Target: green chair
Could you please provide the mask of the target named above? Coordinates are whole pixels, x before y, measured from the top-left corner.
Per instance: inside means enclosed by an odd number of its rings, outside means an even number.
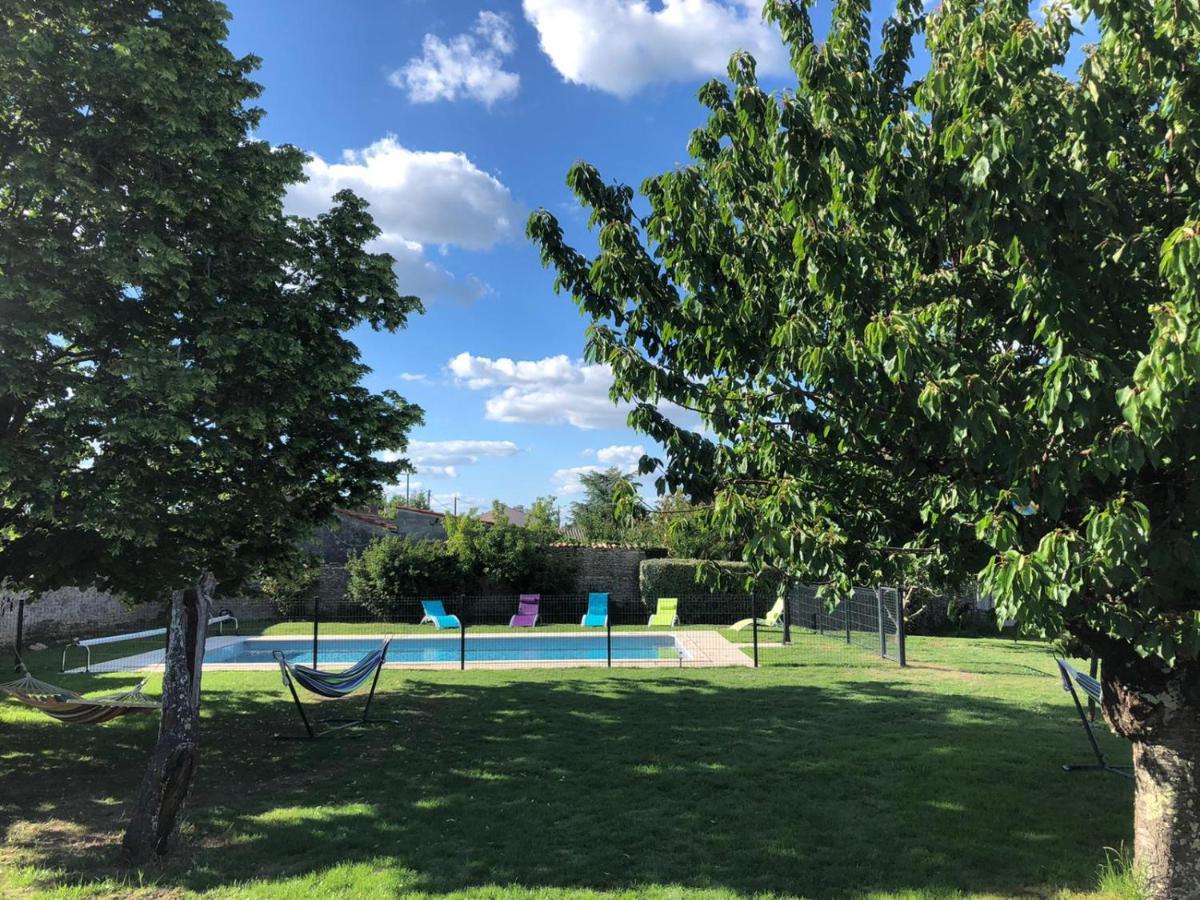
[[[678,609],[678,598],[670,597],[658,598],[656,611],[649,617],[648,626],[671,627],[679,624]]]
[[[773,628],[777,626],[783,615],[784,609],[784,600],[780,597],[768,612],[765,617],[757,620],[759,627]],[[755,621],[751,618],[745,618],[729,626],[731,630],[738,631],[750,626]]]

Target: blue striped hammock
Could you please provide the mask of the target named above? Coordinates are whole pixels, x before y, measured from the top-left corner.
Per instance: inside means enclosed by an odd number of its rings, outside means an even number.
[[[330,719],[329,722],[344,722],[344,726],[369,723],[368,715],[376,684],[391,642],[390,636],[376,649],[345,670],[333,672],[291,663],[280,650],[273,651],[273,656],[279,665],[284,685],[291,691],[296,706],[310,738],[320,736],[312,727],[295,690],[296,683],[309,692],[328,699],[339,699],[349,696],[368,680],[375,677],[361,718],[348,720]]]
[[[390,642],[390,637],[378,648],[368,654],[348,669],[337,672],[330,672],[295,664],[289,662],[280,650],[273,651],[273,656],[279,664],[285,686],[291,678],[310,692],[326,698],[335,699],[347,696],[355,691],[369,678],[385,659]]]

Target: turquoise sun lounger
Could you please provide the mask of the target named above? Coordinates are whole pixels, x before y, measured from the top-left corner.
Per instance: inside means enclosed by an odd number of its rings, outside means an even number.
[[[423,600],[422,605],[424,616],[419,624],[432,623],[438,628],[461,628],[460,619],[455,615],[449,614],[445,611],[443,602],[439,600]]]
[[[608,623],[608,593],[588,593],[588,609],[581,621],[581,625],[587,627],[606,627]]]

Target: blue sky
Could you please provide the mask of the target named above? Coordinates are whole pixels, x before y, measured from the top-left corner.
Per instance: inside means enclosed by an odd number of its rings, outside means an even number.
[[[427,312],[395,335],[355,331],[374,389],[393,388],[426,409],[426,424],[412,434],[413,490],[432,490],[435,508],[485,506],[494,498],[516,505],[550,493],[571,502],[580,470],[610,464],[630,469],[649,442],[624,426],[624,412],[607,402],[608,372],[582,363],[585,322],[567,296],[557,296],[523,229],[529,210],[543,205],[558,216],[573,243],[590,248],[584,219],[563,183],[567,168],[579,158],[596,164],[606,178],[636,185],[645,177],[685,161],[687,135],[704,120],[694,92],[709,77],[721,73],[731,52],[742,47],[756,53],[766,87],[786,85],[786,59],[777,36],[760,21],[760,0],[453,0],[355,0],[229,0],[231,50],[260,56],[266,118],[258,136],[275,143],[292,143],[314,155],[309,182],[289,195],[289,209],[308,214],[320,213],[335,190],[348,186],[367,198],[385,235],[379,246],[396,256],[401,291],[423,296]],[[829,13],[826,3],[814,13],[819,34]]]

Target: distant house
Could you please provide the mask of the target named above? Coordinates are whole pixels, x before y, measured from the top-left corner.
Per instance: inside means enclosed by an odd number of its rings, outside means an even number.
[[[523,527],[527,524],[528,512],[522,505],[513,506],[509,506],[501,504],[504,515],[509,523],[515,526]],[[496,516],[490,511],[480,516],[480,521],[486,524],[494,525],[497,521]]]

